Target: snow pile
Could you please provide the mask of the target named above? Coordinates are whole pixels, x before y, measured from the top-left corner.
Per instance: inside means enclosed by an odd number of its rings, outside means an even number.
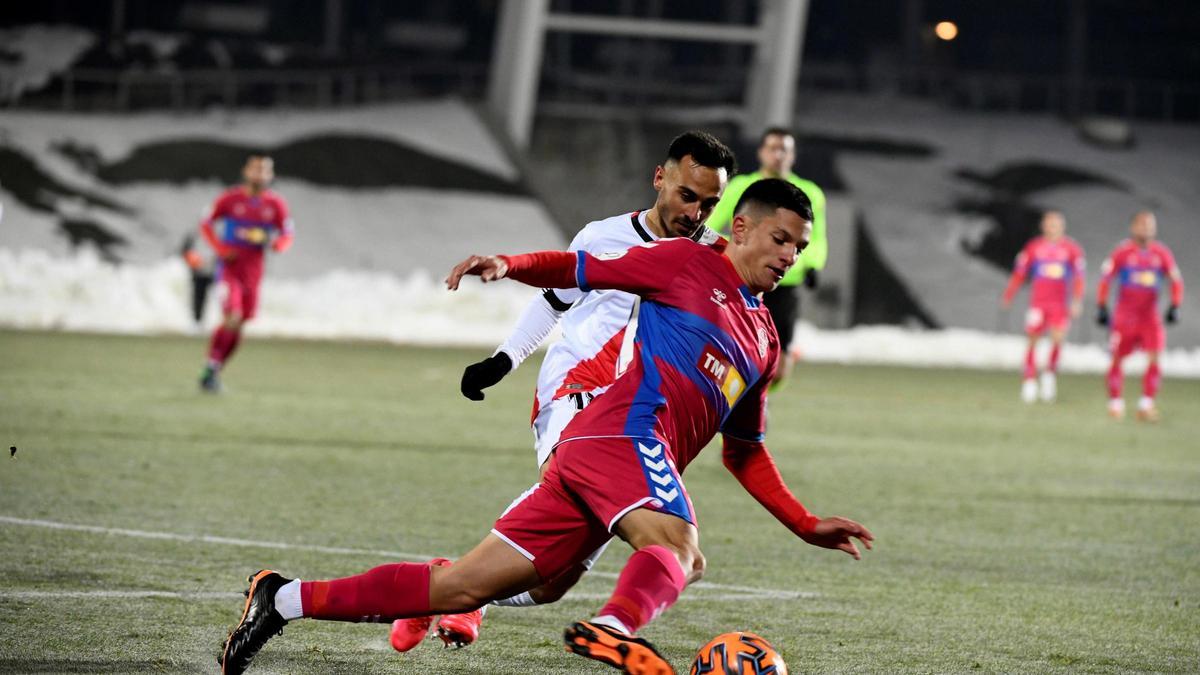
[[[439,277],[420,271],[403,278],[389,273],[338,270],[308,279],[265,278],[259,317],[247,328],[250,335],[331,339],[373,339],[413,345],[493,347],[503,340],[522,308],[538,291],[508,281],[485,287],[469,279],[458,293],[446,292]],[[180,259],[168,259],[152,265],[112,266],[87,249],[72,257],[53,257],[45,252],[0,250],[0,327],[130,333],[189,333],[199,330],[190,319],[190,275]],[[857,364],[1018,369],[1024,354],[1024,337],[963,329],[928,331],[889,327],[861,327],[845,331],[826,331],[802,322],[798,328],[797,341],[809,361]],[[1064,350],[1061,365],[1064,372],[1097,373],[1106,369],[1108,360],[1103,348],[1095,344],[1071,344]],[[1164,374],[1173,377],[1200,377],[1200,348],[1170,350],[1163,357]],[[211,297],[206,317],[209,327],[217,320],[216,299]],[[1127,362],[1131,371],[1140,371],[1145,360],[1134,357]]]

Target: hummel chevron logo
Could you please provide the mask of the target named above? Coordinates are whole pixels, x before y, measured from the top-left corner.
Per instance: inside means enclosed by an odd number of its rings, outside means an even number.
[[[656,458],[662,454],[662,444],[657,444],[652,447],[648,447],[638,442],[638,448],[640,452],[652,458]]]
[[[648,459],[644,459],[643,461],[646,467],[647,467],[653,471],[663,471],[667,469],[667,464],[665,460],[660,460],[657,462],[652,462]]]
[[[655,488],[655,494],[666,502],[672,502],[678,495],[677,489],[673,488],[669,491],[665,491],[660,488]]]
[[[666,486],[672,482],[672,476],[668,474],[662,475],[651,473],[650,476],[652,480],[656,483],[661,486]]]

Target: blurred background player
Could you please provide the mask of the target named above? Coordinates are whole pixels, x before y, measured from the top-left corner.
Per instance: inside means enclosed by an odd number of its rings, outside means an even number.
[[[1125,410],[1122,394],[1123,376],[1121,365],[1124,358],[1137,349],[1145,350],[1149,363],[1143,378],[1143,394],[1138,404],[1137,415],[1139,420],[1153,422],[1160,418],[1155,399],[1161,380],[1159,357],[1166,344],[1165,328],[1158,314],[1158,290],[1164,278],[1170,279],[1170,305],[1165,314],[1166,324],[1177,322],[1184,291],[1183,279],[1172,252],[1163,244],[1156,240],[1156,218],[1152,212],[1142,211],[1134,215],[1131,226],[1131,237],[1121,242],[1103,263],[1101,279],[1099,283],[1097,321],[1101,326],[1110,326],[1110,348],[1112,359],[1107,375],[1107,386],[1109,395],[1108,414],[1115,419],[1123,418]],[[1110,283],[1115,276],[1119,287],[1115,312],[1111,318],[1107,306]]]
[[[550,347],[539,372],[532,419],[538,465],[542,473],[566,423],[611,385],[616,376],[623,344],[628,352],[636,328],[637,296],[618,290],[546,289],[528,304],[510,335],[491,357],[465,368],[460,389],[469,400],[483,400],[483,389],[493,386],[533,353],[562,319],[563,339]],[[718,201],[735,166],[733,152],[713,135],[691,130],[672,140],[665,161],[654,169],[652,183],[657,195],[654,207],[591,222],[578,233],[567,250],[584,251],[598,256],[669,237],[688,237],[705,244],[715,243],[720,237],[702,225]],[[544,586],[493,603],[502,606],[528,606],[556,602],[603,553],[606,543],[579,565]],[[482,609],[469,614],[441,616],[436,631],[446,644],[463,646],[477,639]],[[398,651],[407,651],[418,645],[431,628],[431,617],[397,620],[392,626],[391,643]]]
[[[250,155],[242,170],[243,184],[228,189],[217,198],[209,214],[200,225],[201,233],[218,257],[216,276],[224,285],[226,294],[222,309],[222,322],[212,334],[207,361],[199,383],[204,391],[215,393],[221,390],[218,374],[238,346],[243,324],[254,317],[257,309],[259,288],[264,268],[265,247],[269,246],[276,252],[282,253],[291,246],[293,239],[293,224],[284,198],[267,188],[274,178],[273,159],[264,155]]]
[[[796,157],[794,136],[789,129],[774,127],[766,130],[761,137],[757,152],[759,167],[757,171],[732,178],[720,202],[709,219],[708,226],[724,235],[728,234],[735,207],[743,193],[750,184],[765,178],[781,178],[801,189],[811,202],[813,214],[811,242],[777,288],[764,294],[764,301],[772,316],[780,336],[784,361],[776,376],[775,384],[780,383],[789,375],[799,355],[791,349],[794,335],[794,326],[799,317],[800,297],[797,286],[802,283],[809,289],[815,289],[818,284],[818,272],[824,268],[828,252],[826,232],[826,199],[822,190],[813,182],[799,177],[791,171]]]
[[[1036,346],[1042,335],[1048,332],[1052,345],[1047,364],[1040,380],[1040,398],[1048,403],[1056,398],[1056,374],[1062,342],[1069,329],[1071,320],[1080,315],[1085,284],[1085,258],[1081,247],[1065,234],[1066,223],[1061,211],[1046,211],[1041,220],[1041,235],[1030,240],[1016,258],[1013,271],[1002,298],[1003,307],[1008,308],[1025,279],[1030,279],[1030,299],[1025,321],[1025,328],[1028,338],[1021,392],[1022,400],[1029,404],[1038,399],[1039,391],[1036,363]]]

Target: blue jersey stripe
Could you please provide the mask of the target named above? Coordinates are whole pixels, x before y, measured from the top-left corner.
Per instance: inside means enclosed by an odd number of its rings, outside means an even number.
[[[576,282],[579,289],[585,292],[589,292],[593,289],[587,285],[586,280],[585,266],[586,258],[586,252],[582,250],[577,251],[576,278]]]

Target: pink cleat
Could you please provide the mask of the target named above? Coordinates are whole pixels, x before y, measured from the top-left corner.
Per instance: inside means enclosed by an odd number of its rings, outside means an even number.
[[[437,634],[446,647],[462,648],[471,644],[478,639],[480,627],[483,618],[484,608],[480,608],[470,612],[442,616],[437,625]]]
[[[415,648],[428,634],[433,622],[433,616],[425,616],[394,620],[390,632],[390,643],[395,650],[403,653]],[[450,561],[443,558],[439,558],[429,561],[435,566],[450,566]]]

